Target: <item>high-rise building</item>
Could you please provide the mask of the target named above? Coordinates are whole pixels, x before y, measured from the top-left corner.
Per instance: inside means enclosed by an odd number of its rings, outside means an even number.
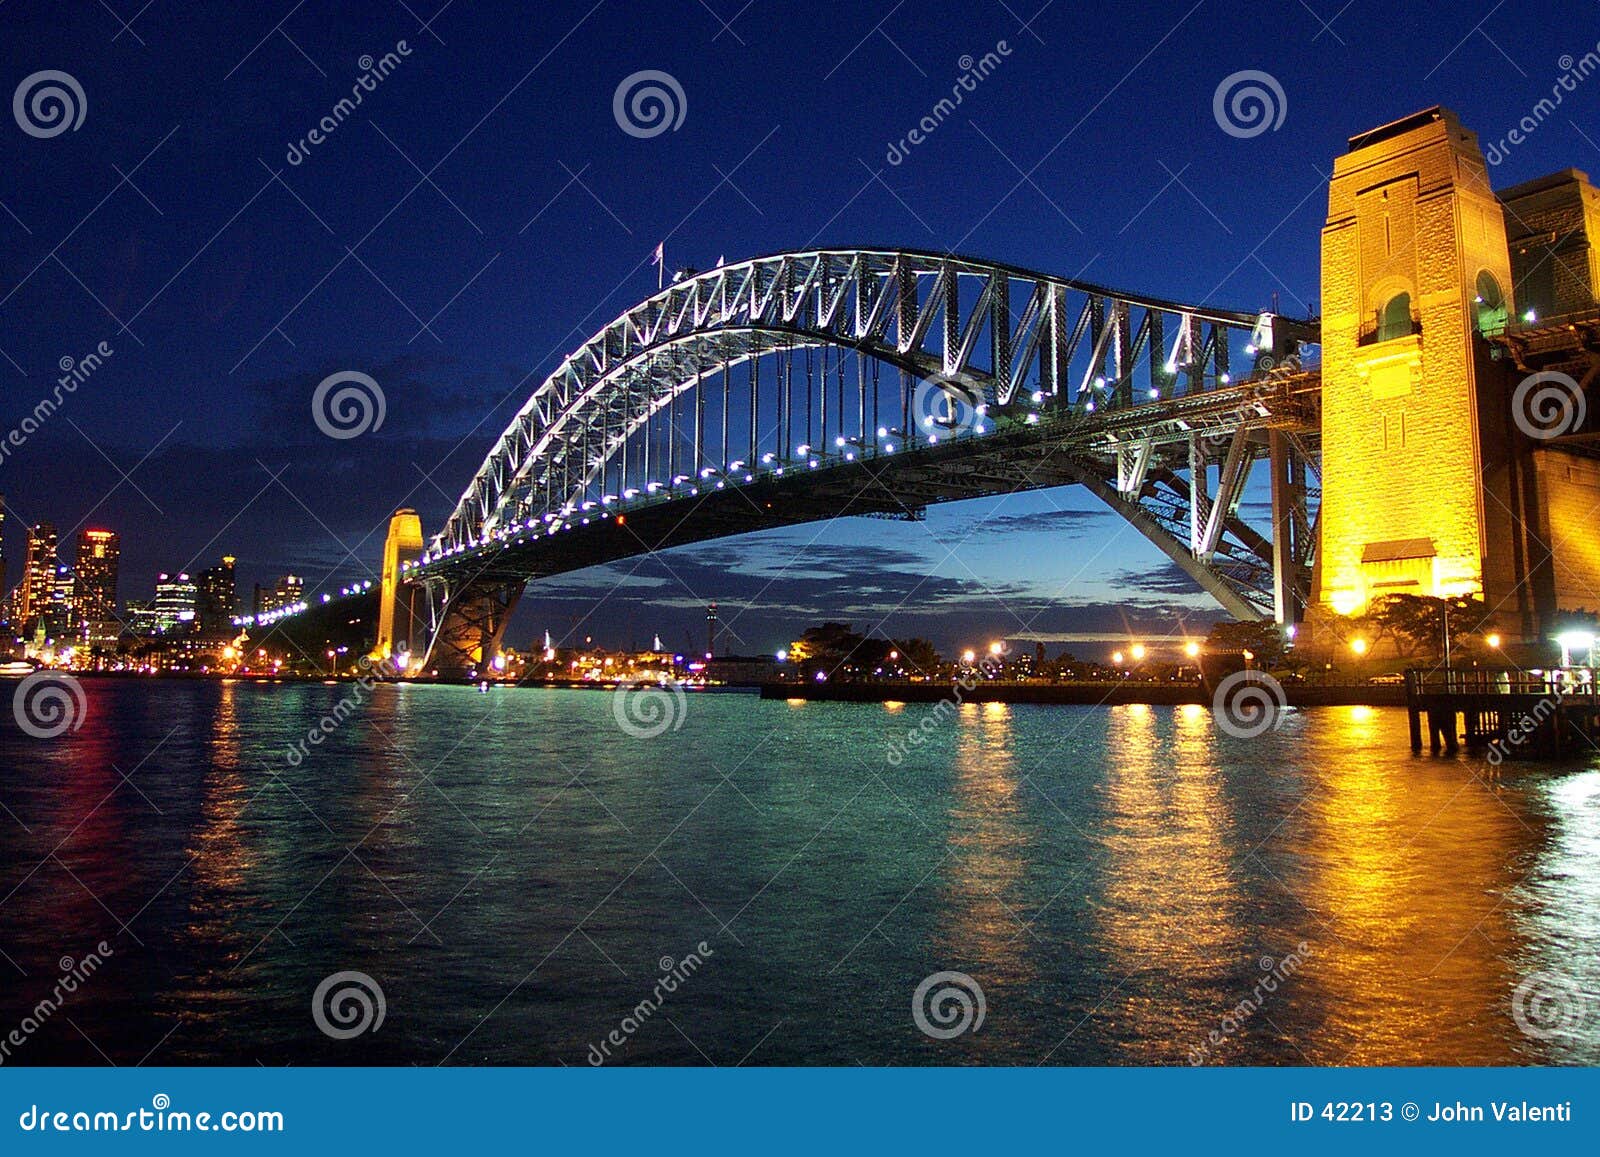
[[[131,634],[143,638],[147,638],[159,633],[161,629],[160,620],[153,599],[128,599],[125,605],[124,619]]]
[[[235,558],[225,555],[220,564],[202,572],[197,580],[198,594],[195,619],[202,634],[231,634],[236,602]]]
[[[8,596],[6,563],[4,547],[4,526],[5,516],[4,495],[0,493],[0,622],[10,620],[12,607]]]
[[[53,523],[43,522],[28,529],[21,593],[18,607],[19,627],[45,614],[53,600],[55,591],[58,547],[57,535]]]
[[[157,578],[153,607],[155,627],[158,631],[167,632],[193,623],[196,619],[198,587],[186,572],[173,575],[162,573]]]
[[[76,610],[76,577],[73,569],[58,563],[55,568],[48,601],[39,612],[47,637],[60,641],[76,639],[81,635],[78,625],[79,620]]]
[[[253,611],[257,617],[290,607],[302,600],[304,591],[304,579],[294,575],[284,575],[271,589],[256,584]]]
[[[90,644],[114,644],[121,631],[117,618],[117,591],[120,553],[120,538],[114,531],[85,528],[78,536],[74,568],[75,576],[75,615]]]

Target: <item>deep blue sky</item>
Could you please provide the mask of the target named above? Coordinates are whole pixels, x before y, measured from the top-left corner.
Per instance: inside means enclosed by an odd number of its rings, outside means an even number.
[[[239,556],[245,586],[289,569],[348,581],[375,567],[386,514],[405,502],[435,530],[503,424],[561,356],[656,285],[648,254],[664,236],[671,263],[699,265],[814,243],[942,247],[1164,296],[1237,308],[1314,312],[1325,173],[1348,136],[1436,102],[1454,108],[1485,142],[1502,137],[1600,37],[1596,2],[1377,0],[1088,6],[1035,0],[800,5],[759,0],[507,4],[428,0],[195,5],[156,0],[5,0],[0,5],[0,97],[43,68],[71,73],[88,99],[78,130],[38,140],[0,116],[0,435],[50,391],[58,362],[108,341],[115,354],[39,433],[0,464],[12,581],[26,521],[106,524],[124,534],[124,597],[144,595],[156,570],[205,567],[226,550]],[[699,637],[702,602],[717,598],[742,650],[769,649],[824,615],[953,644],[1031,629],[1047,638],[1173,630],[1180,616],[1212,613],[1136,534],[1071,491],[937,510],[924,525],[848,521],[716,544],[535,587],[512,641],[546,627],[622,644]],[[1501,187],[1566,166],[1600,169],[1600,78],[1592,78],[1493,172]],[[322,438],[310,420],[310,392],[328,372],[369,372],[383,384],[389,408],[383,430],[346,443]],[[641,68],[672,73],[688,96],[680,130],[643,141],[621,132],[611,113],[616,84]],[[1247,140],[1221,132],[1211,112],[1217,83],[1241,68],[1272,72],[1287,94],[1282,128]],[[1004,39],[1013,51],[952,118],[897,167],[884,154],[955,82],[963,55],[980,56]],[[412,54],[299,166],[284,156],[355,82],[363,55],[380,56],[405,39]]]

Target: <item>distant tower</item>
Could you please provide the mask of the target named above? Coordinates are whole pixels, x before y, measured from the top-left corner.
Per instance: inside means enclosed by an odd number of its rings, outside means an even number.
[[[53,524],[44,521],[28,529],[18,618],[23,623],[45,614],[50,606],[55,588],[58,545],[57,535]]]
[[[706,617],[707,625],[707,640],[706,657],[710,660],[714,655],[718,621],[718,608],[716,602],[711,602],[707,607]]]
[[[1435,107],[1351,139],[1349,151],[1335,161],[1322,244],[1322,397],[1323,503],[1314,602],[1337,615],[1361,614],[1374,598],[1394,592],[1441,597],[1485,594],[1486,559],[1501,516],[1484,502],[1485,472],[1505,456],[1498,378],[1480,336],[1491,314],[1503,324],[1512,286],[1503,210],[1490,186],[1476,138],[1447,110]]]
[[[93,645],[115,645],[122,625],[117,621],[120,539],[116,532],[100,529],[83,529],[78,536],[74,567],[76,579],[75,615],[84,630],[87,641]]]

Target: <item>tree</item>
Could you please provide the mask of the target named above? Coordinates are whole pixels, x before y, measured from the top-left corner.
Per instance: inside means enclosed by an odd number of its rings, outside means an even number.
[[[849,623],[829,622],[805,630],[800,638],[791,643],[788,657],[808,676],[819,670],[831,675],[850,660],[867,640],[852,630]]]
[[[1371,644],[1386,638],[1393,643],[1396,653],[1403,659],[1423,657],[1442,662],[1447,631],[1453,648],[1475,649],[1492,626],[1492,616],[1481,599],[1460,596],[1449,599],[1395,592],[1375,599],[1357,625]]]
[[[1207,637],[1206,649],[1211,652],[1250,652],[1258,666],[1274,666],[1284,655],[1285,643],[1282,628],[1274,622],[1224,621],[1215,623]]]
[[[900,656],[900,665],[910,673],[928,676],[936,675],[943,664],[944,660],[935,646],[928,640],[918,637],[914,637],[895,644]]]

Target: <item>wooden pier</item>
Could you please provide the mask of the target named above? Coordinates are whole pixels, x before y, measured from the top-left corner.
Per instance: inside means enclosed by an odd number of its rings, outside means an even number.
[[[1531,672],[1517,669],[1479,668],[1406,671],[1405,689],[1412,751],[1422,751],[1424,720],[1430,751],[1456,754],[1463,738],[1469,750],[1487,749],[1492,763],[1507,758],[1551,758],[1600,748],[1600,702],[1594,669],[1568,667]]]

